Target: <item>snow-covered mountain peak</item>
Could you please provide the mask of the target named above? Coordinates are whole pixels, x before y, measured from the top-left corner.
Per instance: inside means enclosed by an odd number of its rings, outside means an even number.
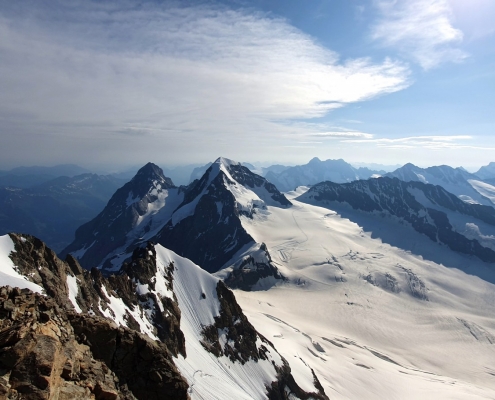
[[[261,218],[271,212],[269,207],[285,208],[292,206],[286,197],[277,190],[275,186],[262,177],[255,174],[242,164],[220,157],[208,169],[200,180],[192,184],[185,192],[184,199],[174,212],[171,219],[156,237],[156,241],[189,258],[211,273],[230,266],[238,261],[236,257],[254,246],[254,241],[245,228],[245,219],[251,220],[257,216]],[[267,266],[271,272],[276,270]]]
[[[131,181],[116,192],[103,212],[92,221],[80,227],[76,233],[76,240],[65,250],[65,254],[72,253],[86,269],[98,265],[106,273],[115,272],[124,260],[128,259],[136,247],[149,240],[159,243],[184,256],[211,272],[236,264],[238,255],[251,248],[255,249],[259,247],[243,226],[245,218],[251,219],[259,215],[261,219],[270,212],[269,207],[285,208],[292,206],[285,196],[278,191],[276,187],[238,162],[220,157],[208,168],[200,179],[192,182],[189,186],[176,188],[157,166],[150,163],[143,167]],[[256,284],[257,280],[271,276],[278,280],[283,278],[268,261],[252,267],[248,286],[246,278],[242,280],[243,287],[248,288]]]
[[[205,174],[202,178],[201,181],[206,181],[206,186],[210,185],[213,180],[222,172],[231,181],[235,180],[231,176],[229,171],[231,167],[236,166],[241,166],[241,164],[233,160],[223,157],[219,157],[211,165],[207,170]],[[208,178],[204,180],[205,177]]]
[[[232,194],[237,205],[237,209],[242,215],[245,211],[249,214],[253,212],[255,208],[262,208],[268,206],[266,205],[284,207],[292,205],[274,186],[261,176],[255,174],[240,163],[224,157],[219,157],[207,170],[196,186],[186,195],[183,204],[197,202],[199,197],[211,192],[226,189]]]
[[[170,178],[164,176],[162,169],[156,165],[150,162],[148,163],[139,170],[129,183],[130,188],[135,198],[137,197],[142,198],[145,194],[150,192],[154,189],[167,189],[175,186]]]
[[[230,167],[232,165],[241,165],[241,163],[235,161],[225,157],[220,157],[215,160],[214,164],[225,167],[226,168]]]
[[[62,251],[62,256],[71,253],[87,268],[95,266],[100,266],[102,262],[113,257],[115,252],[120,253],[136,240],[149,240],[168,220],[172,212],[183,199],[183,194],[181,190],[175,187],[171,179],[164,176],[163,171],[156,164],[148,163],[140,169],[130,181],[116,191],[102,212],[91,221],[78,228],[75,241]],[[118,268],[119,261],[111,268]]]

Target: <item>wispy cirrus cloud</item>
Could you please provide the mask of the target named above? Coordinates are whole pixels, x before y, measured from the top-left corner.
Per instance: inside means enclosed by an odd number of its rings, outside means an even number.
[[[484,147],[477,145],[473,145],[472,143],[475,138],[469,135],[432,135],[430,136],[422,136],[395,138],[356,139],[343,140],[342,142],[360,144],[371,144],[379,147],[393,149],[416,149],[420,148],[432,150],[465,149],[494,150],[494,148],[488,147]]]
[[[361,132],[355,131],[328,131],[330,132],[325,132],[315,133],[310,136],[321,138],[330,138],[341,139],[358,138],[369,139],[373,138],[373,135],[368,133]]]
[[[12,133],[12,139],[0,149],[1,159],[22,162],[21,153],[31,162],[42,162],[41,157],[55,149],[77,163],[85,151],[95,159],[104,159],[109,162],[121,161],[123,153],[131,153],[135,162],[166,158],[168,162],[183,161],[183,154],[212,158],[221,153],[243,158],[247,152],[277,144],[287,132],[287,121],[322,117],[332,109],[401,90],[409,85],[410,71],[405,64],[388,58],[378,63],[366,58],[342,61],[337,54],[319,44],[310,36],[290,25],[286,20],[251,11],[209,4],[182,6],[180,2],[148,3],[137,2],[55,1],[49,11],[34,0],[0,4],[0,116],[4,129]],[[25,142],[30,142],[39,151],[29,155]],[[300,126],[293,129],[302,134],[315,131]]]
[[[376,0],[376,5],[381,15],[378,21],[372,28],[372,38],[387,47],[395,47],[402,53],[416,62],[424,69],[430,69],[444,62],[458,62],[464,60],[468,55],[457,46],[462,42],[463,36],[462,31],[454,27],[452,10],[447,0]]]

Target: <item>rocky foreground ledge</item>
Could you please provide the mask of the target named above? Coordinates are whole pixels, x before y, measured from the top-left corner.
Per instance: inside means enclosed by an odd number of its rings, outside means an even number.
[[[150,339],[146,335],[121,327],[105,318],[74,313],[60,308],[54,300],[26,289],[7,287],[0,288],[0,399],[100,399],[104,400],[125,399],[188,399],[188,385],[174,365],[166,346]]]

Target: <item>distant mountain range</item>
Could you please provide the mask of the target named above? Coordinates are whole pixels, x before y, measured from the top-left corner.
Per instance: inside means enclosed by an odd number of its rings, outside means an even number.
[[[487,179],[491,179],[491,180],[495,179],[495,162],[491,162],[487,166],[483,166],[474,174],[483,180]]]
[[[72,177],[78,175],[89,173],[91,172],[84,168],[71,164],[64,164],[51,167],[38,166],[24,167],[19,167],[5,171],[0,171],[0,187],[11,186],[19,188],[25,188],[34,186],[50,180],[60,176]]]
[[[54,250],[59,251],[68,245],[73,239],[76,228],[91,219],[101,211],[117,188],[126,182],[110,176],[103,176],[92,174],[83,174],[74,177],[62,176],[29,188],[0,187],[0,234],[5,234],[9,232],[19,232],[33,234],[50,244]]]
[[[454,194],[465,202],[481,204],[493,206],[495,203],[495,187],[484,181],[477,175],[468,172],[462,168],[453,168],[446,165],[423,168],[418,167],[409,163],[395,171],[387,174],[384,176],[395,177],[406,182],[413,181],[427,183],[441,186],[449,192]]]
[[[326,181],[330,181],[338,183],[348,182],[360,179],[367,179],[373,176],[378,176],[385,173],[385,171],[376,171],[365,168],[354,168],[353,166],[341,159],[337,160],[328,160],[322,161],[316,157],[307,164],[293,167],[289,167],[278,172],[274,169],[267,171],[265,178],[274,184],[280,191],[285,192],[293,190],[299,186],[307,186]]]

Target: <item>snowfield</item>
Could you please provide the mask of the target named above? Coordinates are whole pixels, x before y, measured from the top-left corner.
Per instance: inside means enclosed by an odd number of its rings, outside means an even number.
[[[243,227],[259,242],[265,242],[273,260],[282,273],[290,279],[290,283],[279,285],[266,291],[251,292],[235,291],[238,301],[252,323],[290,363],[296,381],[303,387],[310,379],[310,367],[314,370],[329,397],[335,399],[495,399],[495,266],[453,252],[399,223],[394,224],[350,209],[335,210],[302,203],[294,199],[304,190],[285,194],[294,205],[288,209],[268,207],[266,213],[253,219],[243,218]],[[358,224],[342,217],[341,213],[354,220],[365,221],[370,231],[364,231]],[[394,236],[396,247],[382,241],[381,234],[385,237]]]
[[[190,261],[157,244],[157,264],[167,266],[172,261],[176,267],[173,276],[174,293],[177,297],[181,313],[180,327],[185,336],[187,357],[179,355],[175,362],[181,373],[187,380],[190,386],[189,393],[192,399],[216,400],[221,399],[265,399],[266,387],[275,381],[277,375],[272,362],[279,366],[283,363],[278,353],[269,347],[269,360],[249,361],[243,365],[239,362],[233,362],[226,356],[217,357],[206,350],[200,343],[203,339],[201,333],[203,327],[214,324],[214,317],[220,315],[220,305],[216,290],[218,279],[214,277]],[[316,391],[312,383],[309,391]],[[258,348],[262,341],[258,339]]]

